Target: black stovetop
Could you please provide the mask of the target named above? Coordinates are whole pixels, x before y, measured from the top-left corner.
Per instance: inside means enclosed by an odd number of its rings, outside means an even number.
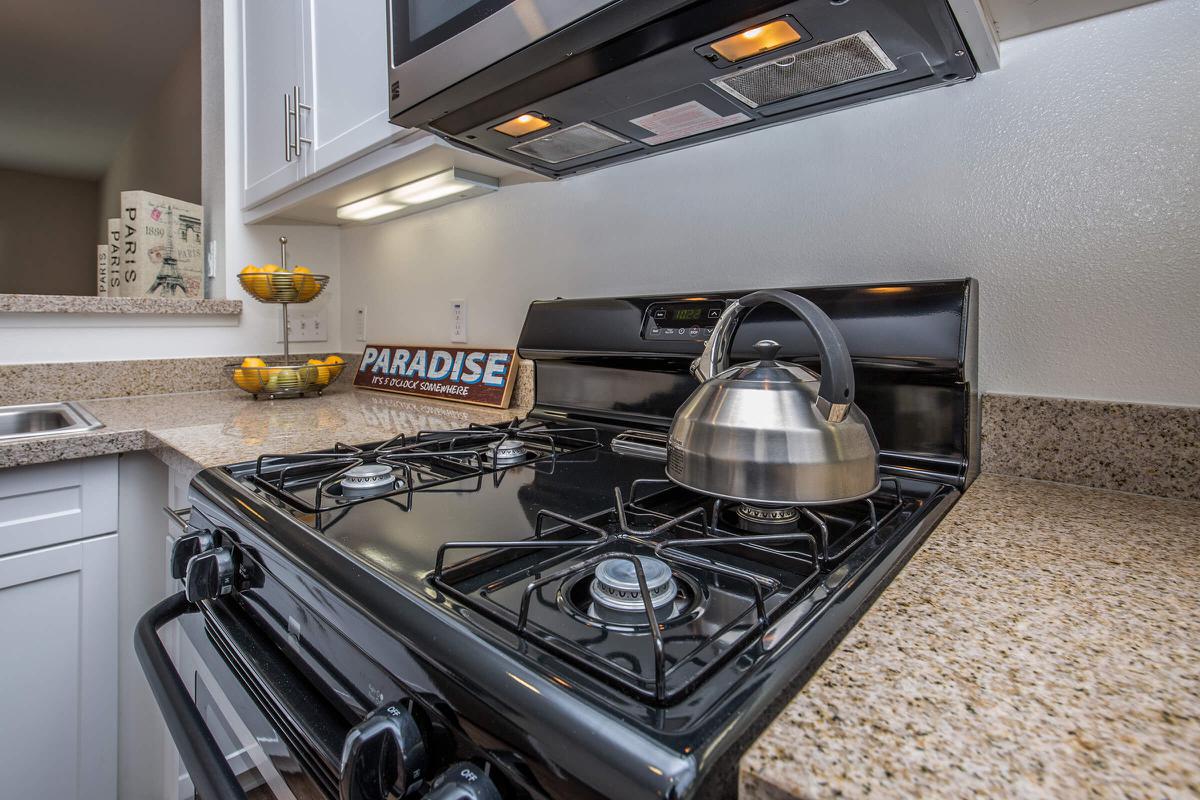
[[[517,765],[513,785],[555,796],[530,764],[549,764],[577,778],[602,764],[603,792],[656,793],[665,785],[714,787],[720,782],[708,777],[734,741],[765,725],[772,704],[805,678],[924,535],[920,520],[957,491],[929,481],[890,477],[871,501],[802,511],[788,526],[747,525],[734,508],[666,482],[661,462],[616,453],[608,447],[614,431],[532,420],[520,424],[560,434],[543,448],[531,447],[527,460],[505,466],[471,455],[475,446],[513,438],[510,431],[428,435],[298,456],[270,457],[200,474],[196,507],[239,533],[240,546],[283,591],[257,603],[253,589],[240,593],[284,645],[302,652],[306,646],[278,621],[307,615],[354,634],[339,644],[296,656],[324,663],[352,717],[380,700],[355,683],[363,656],[394,678],[394,684],[451,710],[490,740],[499,736]],[[677,598],[655,615],[601,611],[588,590],[601,560],[649,555],[671,566]],[[360,463],[386,463],[404,482],[370,497],[341,493],[336,475]],[[627,775],[631,758],[650,765],[649,777]]]

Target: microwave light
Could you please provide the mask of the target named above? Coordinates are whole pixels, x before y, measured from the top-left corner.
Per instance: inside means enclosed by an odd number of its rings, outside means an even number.
[[[735,62],[780,48],[801,40],[802,35],[784,20],[780,19],[747,29],[710,44],[711,49],[728,62]]]
[[[495,126],[493,130],[514,138],[518,138],[539,130],[549,127],[553,123],[538,115],[527,112],[514,118]]]

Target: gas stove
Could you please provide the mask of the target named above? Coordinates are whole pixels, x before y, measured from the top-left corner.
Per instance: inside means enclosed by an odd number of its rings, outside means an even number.
[[[192,513],[175,558],[189,595],[146,622],[151,631],[168,616],[186,616],[202,660],[214,660],[276,742],[274,792],[349,797],[623,798],[732,796],[740,754],[817,668],[948,510],[977,471],[977,402],[974,373],[975,283],[968,281],[799,290],[838,322],[854,356],[862,406],[873,422],[883,449],[881,489],[861,501],[810,507],[755,506],[702,495],[664,479],[664,431],[694,384],[685,371],[704,339],[662,339],[662,311],[712,308],[740,294],[545,302],[532,305],[519,345],[537,367],[536,403],[527,417],[507,425],[402,433],[382,442],[334,445],[314,453],[275,455],[200,473],[191,486]],[[228,762],[215,757],[183,700],[156,689],[186,765],[215,796],[231,789]],[[734,342],[735,363],[768,328],[788,358],[810,365],[816,351],[803,326],[765,307],[748,318]]]

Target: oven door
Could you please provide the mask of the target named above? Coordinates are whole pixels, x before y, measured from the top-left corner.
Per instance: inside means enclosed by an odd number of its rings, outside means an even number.
[[[610,0],[388,0],[391,116],[397,114],[614,1]]]
[[[255,632],[224,611],[219,603],[206,603],[202,611],[179,594],[155,606],[139,624],[135,641],[137,651],[180,756],[176,790],[167,795],[179,798],[229,798],[306,800],[337,797],[340,749],[349,725],[292,666],[276,656],[269,642],[255,640]],[[173,655],[162,645],[157,630],[177,618],[180,626]]]

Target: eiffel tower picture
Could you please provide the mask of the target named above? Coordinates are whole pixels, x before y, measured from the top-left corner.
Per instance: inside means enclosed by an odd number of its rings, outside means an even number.
[[[174,255],[174,241],[176,234],[173,211],[168,205],[166,225],[167,233],[165,250],[161,267],[154,281],[149,290],[149,294],[153,294],[160,289],[164,295],[169,291],[171,295],[175,294],[176,288],[186,296],[187,291],[185,282],[178,268],[178,262]],[[188,225],[186,219],[182,231],[185,238]]]

